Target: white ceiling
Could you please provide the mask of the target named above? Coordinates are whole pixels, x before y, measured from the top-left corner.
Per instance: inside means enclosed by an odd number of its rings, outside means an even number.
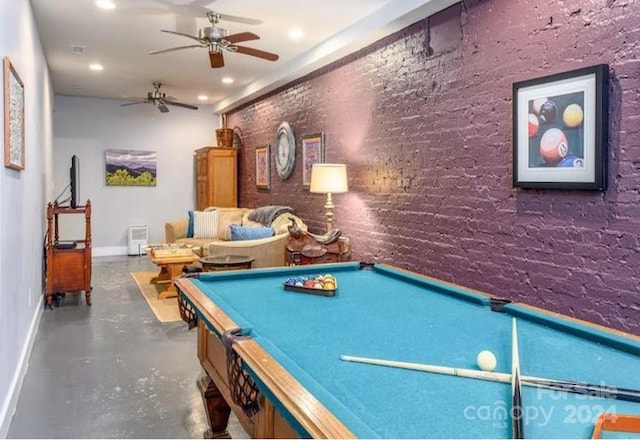
[[[37,24],[52,77],[55,94],[61,95],[111,98],[125,100],[130,97],[146,97],[155,80],[163,84],[161,91],[183,103],[213,105],[215,112],[223,112],[314,70],[370,43],[449,6],[458,0],[113,0],[117,6],[112,10],[97,9],[94,0],[31,0]],[[210,68],[207,48],[194,48],[153,55],[147,54],[153,50],[197,44],[186,37],[160,32],[164,29],[197,35],[197,30],[210,24],[205,15],[208,9],[219,13],[261,20],[261,24],[255,25],[223,20],[218,25],[231,34],[248,31],[260,36],[259,40],[246,42],[241,45],[279,54],[280,60],[273,62],[238,53],[224,52],[225,67],[217,69]],[[288,32],[295,27],[302,29],[304,36],[298,40],[289,39]],[[95,62],[105,65],[101,72],[90,71],[88,65]],[[71,46],[78,44],[84,46],[84,54],[73,53]],[[231,85],[223,84],[221,79],[228,76],[235,80]],[[210,96],[207,102],[198,101],[197,96],[203,94]]]

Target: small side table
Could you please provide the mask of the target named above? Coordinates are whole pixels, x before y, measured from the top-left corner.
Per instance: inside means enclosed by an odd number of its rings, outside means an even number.
[[[252,257],[237,255],[229,255],[227,256],[215,256],[203,257],[199,259],[204,271],[218,271],[231,270],[250,269],[255,259]]]

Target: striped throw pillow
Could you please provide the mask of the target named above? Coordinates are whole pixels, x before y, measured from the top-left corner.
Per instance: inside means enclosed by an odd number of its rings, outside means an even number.
[[[194,220],[194,238],[209,238],[213,239],[217,238],[218,224],[218,213],[214,210],[204,212],[196,211],[193,212]]]

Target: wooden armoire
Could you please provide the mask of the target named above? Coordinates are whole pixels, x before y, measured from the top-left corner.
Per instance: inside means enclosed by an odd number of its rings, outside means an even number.
[[[212,206],[221,207],[237,207],[238,182],[237,171],[237,158],[238,150],[234,148],[212,147],[205,147],[195,151],[196,208],[196,210],[203,210],[208,207]]]

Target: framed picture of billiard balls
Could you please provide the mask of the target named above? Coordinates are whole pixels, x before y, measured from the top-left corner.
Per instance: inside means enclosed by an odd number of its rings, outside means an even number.
[[[271,172],[270,169],[270,145],[258,147],[256,149],[256,185],[257,189],[270,189]]]
[[[602,64],[576,70],[513,83],[513,183],[514,187],[531,188],[596,190],[606,190],[607,180],[608,108],[608,84],[609,70],[608,65]]]
[[[310,187],[311,177],[311,171],[314,164],[319,163],[324,163],[325,158],[324,133],[320,132],[318,133],[308,134],[302,136],[302,146],[303,168],[303,187],[308,189]]]

